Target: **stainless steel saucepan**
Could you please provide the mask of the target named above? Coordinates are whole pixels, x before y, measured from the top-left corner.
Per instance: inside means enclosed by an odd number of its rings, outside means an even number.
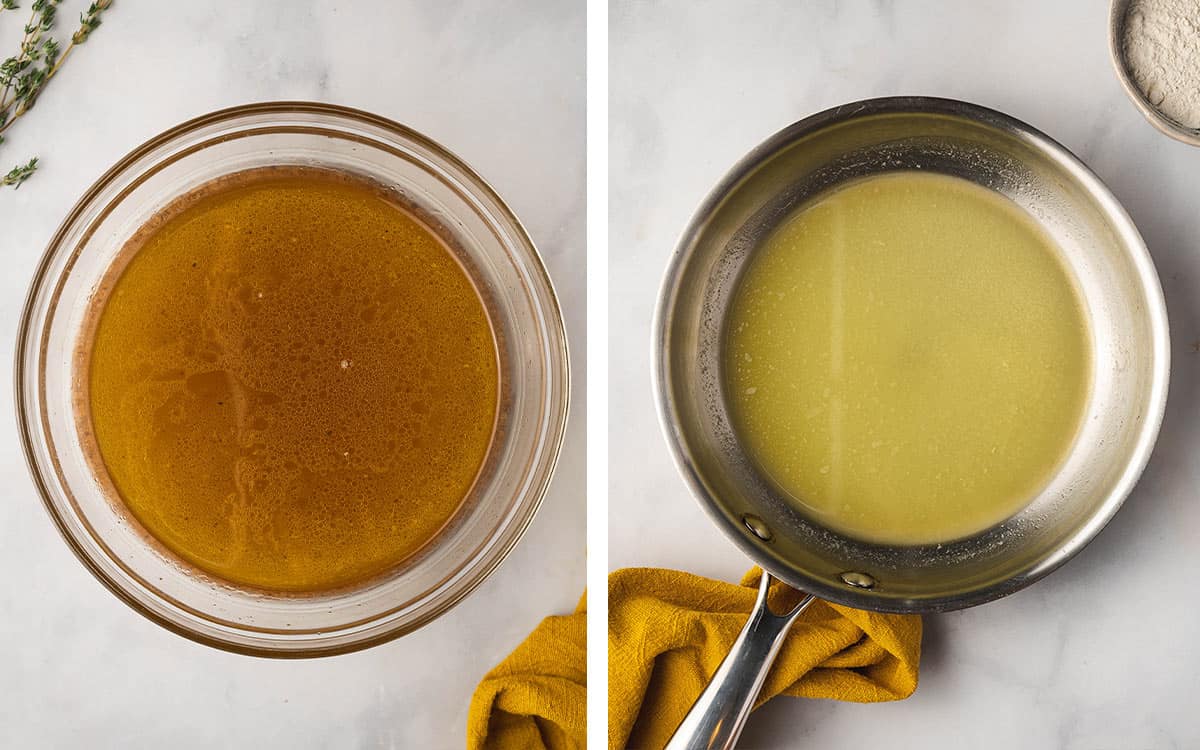
[[[662,423],[679,468],[707,513],[765,573],[755,608],[730,653],[669,744],[669,749],[732,748],[789,626],[813,597],[867,610],[905,613],[946,611],[988,602],[1028,585],[1060,566],[1095,536],[1120,507],[1148,461],[1159,428],[1167,392],[1169,365],[1167,317],[1157,274],[1140,235],[1124,210],[1098,177],[1064,147],[1029,126],[999,112],[953,100],[900,97],[857,102],[816,114],[777,133],[738,163],[707,198],[683,234],[665,277],[655,329],[656,389]],[[883,546],[840,535],[804,515],[761,475],[743,451],[730,422],[722,385],[720,352],[725,312],[739,273],[761,239],[796,207],[846,180],[896,170],[920,170],[962,177],[1008,197],[1029,213],[1056,240],[1078,282],[1091,323],[1095,372],[1082,429],[1060,471],[1022,511],[973,537],[920,546]],[[768,609],[766,591],[773,576],[811,595],[793,611],[779,616]]]

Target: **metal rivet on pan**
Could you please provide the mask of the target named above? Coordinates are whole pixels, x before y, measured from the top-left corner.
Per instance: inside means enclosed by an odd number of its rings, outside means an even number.
[[[759,538],[765,541],[770,541],[772,538],[772,533],[763,520],[751,514],[745,514],[742,518],[744,525]]]
[[[866,589],[870,589],[874,587],[876,583],[875,579],[869,575],[861,572],[848,571],[841,574],[841,579],[847,584],[853,587]]]

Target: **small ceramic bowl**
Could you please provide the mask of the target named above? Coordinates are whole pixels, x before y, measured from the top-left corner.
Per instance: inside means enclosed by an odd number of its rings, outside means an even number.
[[[1110,5],[1109,26],[1109,45],[1110,57],[1118,78],[1127,95],[1146,119],[1160,131],[1175,139],[1193,146],[1200,146],[1200,129],[1186,127],[1161,112],[1145,96],[1135,82],[1124,55],[1123,44],[1126,16],[1131,0],[1112,0]]]

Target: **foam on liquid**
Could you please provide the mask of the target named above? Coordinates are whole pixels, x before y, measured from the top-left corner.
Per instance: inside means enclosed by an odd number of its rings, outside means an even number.
[[[465,498],[488,452],[497,411],[498,371],[496,345],[484,305],[462,265],[432,231],[375,187],[344,175],[300,168],[251,171],[208,188],[176,210],[169,209],[134,240],[128,264],[97,303],[102,305],[89,347],[88,402],[96,448],[120,498],[147,531],[177,556],[218,578],[268,589],[301,591],[336,587],[371,577],[401,562],[438,534]]]
[[[1064,460],[1078,431],[1091,385],[1090,331],[1080,295],[1052,240],[1019,207],[999,195],[961,179],[923,173],[897,173],[850,183],[797,210],[755,251],[733,295],[727,317],[723,357],[726,397],[739,441],[762,470],[804,512],[850,536],[880,543],[937,543],[968,536],[1000,522],[1026,505],[1046,484]]]

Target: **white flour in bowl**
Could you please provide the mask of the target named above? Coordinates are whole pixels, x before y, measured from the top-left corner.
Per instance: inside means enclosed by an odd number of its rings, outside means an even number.
[[[1200,0],[1133,0],[1129,5],[1125,20],[1122,44],[1124,58],[1135,83],[1149,102],[1165,115],[1187,128],[1200,128]]]

